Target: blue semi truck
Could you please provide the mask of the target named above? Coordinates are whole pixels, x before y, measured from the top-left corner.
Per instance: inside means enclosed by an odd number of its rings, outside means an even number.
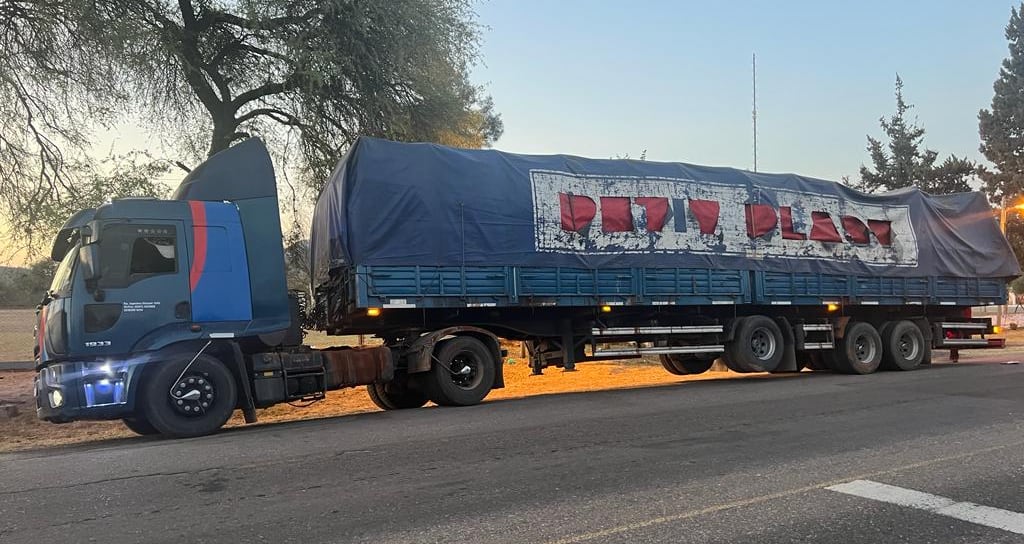
[[[325,184],[311,221],[311,291],[288,291],[275,178],[269,155],[260,140],[248,140],[214,156],[190,173],[168,200],[125,198],[74,214],[56,237],[50,256],[61,264],[38,312],[35,352],[37,415],[44,420],[119,419],[137,433],[184,437],[214,433],[239,408],[248,422],[257,421],[257,409],[284,402],[317,400],[333,389],[365,385],[372,400],[383,409],[474,405],[503,384],[501,338],[525,342],[535,374],[553,366],[572,371],[579,362],[655,355],[671,374],[703,373],[719,357],[736,372],[794,372],[806,368],[864,375],[880,368],[911,370],[930,362],[931,349],[985,347],[993,324],[970,316],[971,306],[1004,303],[1007,283],[1020,269],[982,194],[930,196],[914,189],[872,196],[820,179],[681,164],[523,155],[359,138]],[[340,335],[370,334],[382,339],[382,346],[314,349],[302,344],[305,328]]]

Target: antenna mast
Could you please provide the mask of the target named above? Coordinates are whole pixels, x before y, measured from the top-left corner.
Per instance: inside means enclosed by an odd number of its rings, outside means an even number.
[[[753,106],[752,112],[753,130],[753,171],[757,173],[757,105],[756,82],[756,53],[752,53]]]

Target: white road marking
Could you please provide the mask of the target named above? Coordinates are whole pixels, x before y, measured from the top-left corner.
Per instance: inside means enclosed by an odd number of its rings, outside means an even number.
[[[851,475],[841,478],[777,492],[726,503],[722,503],[704,508],[678,512],[594,531],[547,541],[546,544],[574,544],[626,533],[654,526],[682,521],[705,515],[761,504],[798,495],[812,491],[828,488],[855,479],[877,477],[966,459],[983,454],[1009,449],[1018,449],[1024,446],[1024,440],[1016,442],[930,459],[855,476]]]
[[[976,524],[999,529],[1019,534],[1024,534],[1024,514],[967,502],[959,502],[945,497],[867,480],[857,480],[827,487],[826,489],[855,496],[922,510]]]

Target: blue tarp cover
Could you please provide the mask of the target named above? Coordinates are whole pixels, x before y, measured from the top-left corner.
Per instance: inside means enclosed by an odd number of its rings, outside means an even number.
[[[556,266],[590,268],[670,267],[719,268],[868,275],[1010,278],[1020,273],[1016,258],[994,220],[992,210],[981,192],[934,196],[912,189],[867,195],[837,183],[789,174],[761,174],[730,168],[644,161],[591,159],[562,155],[522,155],[489,150],[461,150],[433,144],[410,144],[363,137],[355,143],[325,185],[316,206],[312,224],[311,259],[314,286],[324,283],[331,268],[358,265],[475,265]]]

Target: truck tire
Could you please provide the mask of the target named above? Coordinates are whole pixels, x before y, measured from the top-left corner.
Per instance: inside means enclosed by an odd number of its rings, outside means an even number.
[[[876,330],[870,323],[860,321],[850,323],[847,327],[838,349],[828,358],[834,370],[848,374],[869,374],[875,372],[880,365],[883,349],[881,338]]]
[[[210,355],[200,354],[190,366],[191,356],[185,354],[163,362],[150,363],[155,366],[145,375],[138,397],[143,417],[161,434],[168,437],[192,437],[210,434],[221,428],[231,416],[237,404],[237,388],[235,378],[222,362]]]
[[[372,401],[380,408],[384,410],[393,410],[418,408],[424,406],[429,400],[425,393],[392,382],[384,384],[373,384],[367,385],[367,391]]]
[[[659,360],[664,369],[671,374],[676,375],[683,375],[687,373],[681,369],[676,367],[675,363],[670,359],[669,355],[660,355]]]
[[[662,366],[671,373],[677,375],[683,375],[700,374],[709,370],[714,363],[715,357],[712,355],[710,359],[699,355],[675,354],[659,355]]]
[[[468,336],[459,336],[442,343],[437,350],[432,368],[424,378],[422,383],[429,399],[440,406],[468,406],[478,404],[490,391],[494,382],[496,361],[490,349],[479,340]]]
[[[925,356],[925,342],[923,334],[916,324],[906,320],[883,325],[880,334],[882,340],[883,350],[882,361],[880,367],[889,370],[912,370],[920,366]]]
[[[726,344],[725,349],[724,360],[729,368],[737,372],[769,372],[776,369],[780,363],[783,355],[783,335],[777,323],[768,317],[758,315],[744,318],[736,329],[732,340]]]
[[[147,436],[159,434],[159,431],[143,417],[137,416],[135,417],[127,417],[122,419],[123,422],[128,429],[139,435]]]

